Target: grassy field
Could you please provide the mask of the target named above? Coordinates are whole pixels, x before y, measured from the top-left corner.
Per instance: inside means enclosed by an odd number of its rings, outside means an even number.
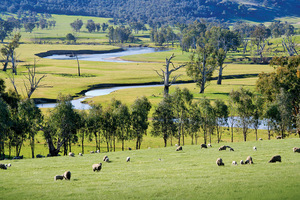
[[[13,164],[8,170],[0,170],[0,187],[1,199],[120,199],[298,199],[300,195],[298,188],[300,177],[300,154],[293,153],[292,148],[299,145],[299,139],[280,140],[228,143],[215,144],[211,149],[200,149],[200,145],[187,145],[183,147],[183,151],[176,152],[174,147],[143,149],[145,150],[94,154],[85,154],[81,157],[64,157],[66,156],[47,158],[0,161]],[[92,164],[102,162],[103,155],[108,155],[111,162],[103,164],[102,170],[98,172],[92,172]],[[62,174],[67,170],[71,171],[71,181],[54,181],[53,176]],[[244,160],[251,155],[255,164],[233,166],[230,162]],[[282,158],[282,163],[267,163],[272,156],[279,154]],[[218,147],[222,145],[230,145],[235,151],[218,151]],[[220,168],[214,163],[220,156],[226,165]],[[131,156],[131,161],[127,163],[125,161],[127,156]],[[257,151],[253,151],[252,146],[257,146]]]

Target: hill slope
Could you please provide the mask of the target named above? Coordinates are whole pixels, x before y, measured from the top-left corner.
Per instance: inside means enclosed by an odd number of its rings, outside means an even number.
[[[299,10],[300,6],[299,0],[116,0],[43,0],[1,0],[0,10],[12,12],[24,11],[28,10],[38,12],[44,12],[56,14],[88,15],[90,16],[111,17],[119,19],[123,21],[142,21],[149,24],[158,22],[163,23],[172,23],[192,21],[199,18],[216,18],[222,20],[232,20],[243,19],[257,21],[270,21],[276,17],[291,16],[300,16]]]

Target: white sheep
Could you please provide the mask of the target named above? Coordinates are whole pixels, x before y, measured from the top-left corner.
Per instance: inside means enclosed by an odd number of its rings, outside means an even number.
[[[257,150],[256,146],[254,146],[253,149],[255,152]]]
[[[127,157],[126,162],[129,162],[130,161],[130,157]]]
[[[242,161],[241,159],[240,164],[243,165],[244,163],[243,159]]]
[[[93,152],[95,151],[90,151],[91,154],[95,153]]]
[[[100,150],[97,150],[96,153],[100,153]]]
[[[11,163],[10,163],[6,166],[11,167]]]
[[[109,160],[108,156],[106,154],[103,158],[104,163],[105,162],[108,162]]]
[[[69,153],[68,155],[71,157],[74,157],[74,153],[70,152]]]
[[[59,180],[63,180],[64,176],[62,175],[57,175],[55,176],[54,177],[54,181]]]
[[[77,154],[80,156],[83,156],[83,154],[81,153]]]
[[[206,145],[209,147],[212,147],[212,145],[210,144]]]
[[[92,168],[94,172],[97,171],[99,172],[100,171],[102,167],[102,163],[98,163],[100,164],[94,164],[93,163]]]
[[[237,165],[237,162],[236,161],[232,161],[232,165]]]

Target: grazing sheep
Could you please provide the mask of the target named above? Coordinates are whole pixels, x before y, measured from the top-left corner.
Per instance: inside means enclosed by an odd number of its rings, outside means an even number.
[[[59,180],[63,180],[64,176],[62,175],[57,175],[55,176],[54,177],[54,181]]]
[[[203,148],[207,148],[207,145],[205,144],[201,144],[201,150]]]
[[[276,136],[276,139],[282,139],[282,137],[280,136]]]
[[[180,146],[176,148],[176,151],[181,151],[182,150],[182,146]]]
[[[95,153],[93,152],[95,151],[90,151],[91,154]]]
[[[100,153],[100,150],[97,150],[96,153]]]
[[[232,161],[232,165],[237,165],[237,162],[236,161]]]
[[[279,162],[281,162],[281,156],[280,155],[276,155],[272,157],[269,161],[269,163],[274,163],[278,161]]]
[[[83,154],[81,153],[77,154],[80,156],[83,156]]]
[[[254,146],[253,149],[255,152],[257,150],[256,146]]]
[[[63,176],[66,180],[70,180],[71,178],[71,172],[70,171],[66,171],[63,175]]]
[[[221,146],[220,148],[219,146],[219,151],[224,150],[226,150],[227,146]]]
[[[261,141],[264,139],[260,138],[258,139]]]
[[[132,150],[132,148],[128,147],[128,150]]]
[[[230,147],[230,151],[234,151],[234,149]]]
[[[295,152],[300,153],[300,148],[295,147],[294,146],[293,151],[295,153],[297,153]]]
[[[129,162],[130,161],[130,157],[127,157],[126,162]]]
[[[37,153],[36,158],[44,158],[46,156],[40,155],[42,154],[38,154]]]
[[[98,163],[100,164],[94,164],[93,163],[92,168],[94,172],[97,171],[99,172],[100,171],[102,167],[102,163]]]
[[[216,164],[219,166],[224,166],[224,163],[223,163],[221,158],[219,158],[216,160]]]
[[[6,171],[7,168],[5,164],[0,164],[0,169],[5,169]]]
[[[11,167],[11,163],[10,163],[6,166]]]
[[[248,156],[245,162],[245,164],[254,164],[251,156]]]
[[[105,162],[109,162],[109,159],[107,155],[106,154],[103,158],[104,163]]]
[[[71,157],[74,157],[75,155],[75,154],[71,152],[70,151],[68,155]]]
[[[241,159],[240,164],[243,165],[244,163],[243,159],[242,161]]]
[[[212,145],[210,144],[206,145],[209,147],[212,147]]]

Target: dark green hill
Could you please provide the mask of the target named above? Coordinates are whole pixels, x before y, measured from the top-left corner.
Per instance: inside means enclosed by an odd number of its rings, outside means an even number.
[[[65,14],[110,17],[126,22],[135,21],[141,21],[145,23],[169,23],[186,22],[193,21],[200,18],[215,18],[221,20],[236,20],[243,19],[256,21],[260,22],[273,20],[275,17],[292,16],[300,16],[300,0],[1,0],[0,11],[6,11],[15,13],[25,11],[32,11],[42,13]]]

